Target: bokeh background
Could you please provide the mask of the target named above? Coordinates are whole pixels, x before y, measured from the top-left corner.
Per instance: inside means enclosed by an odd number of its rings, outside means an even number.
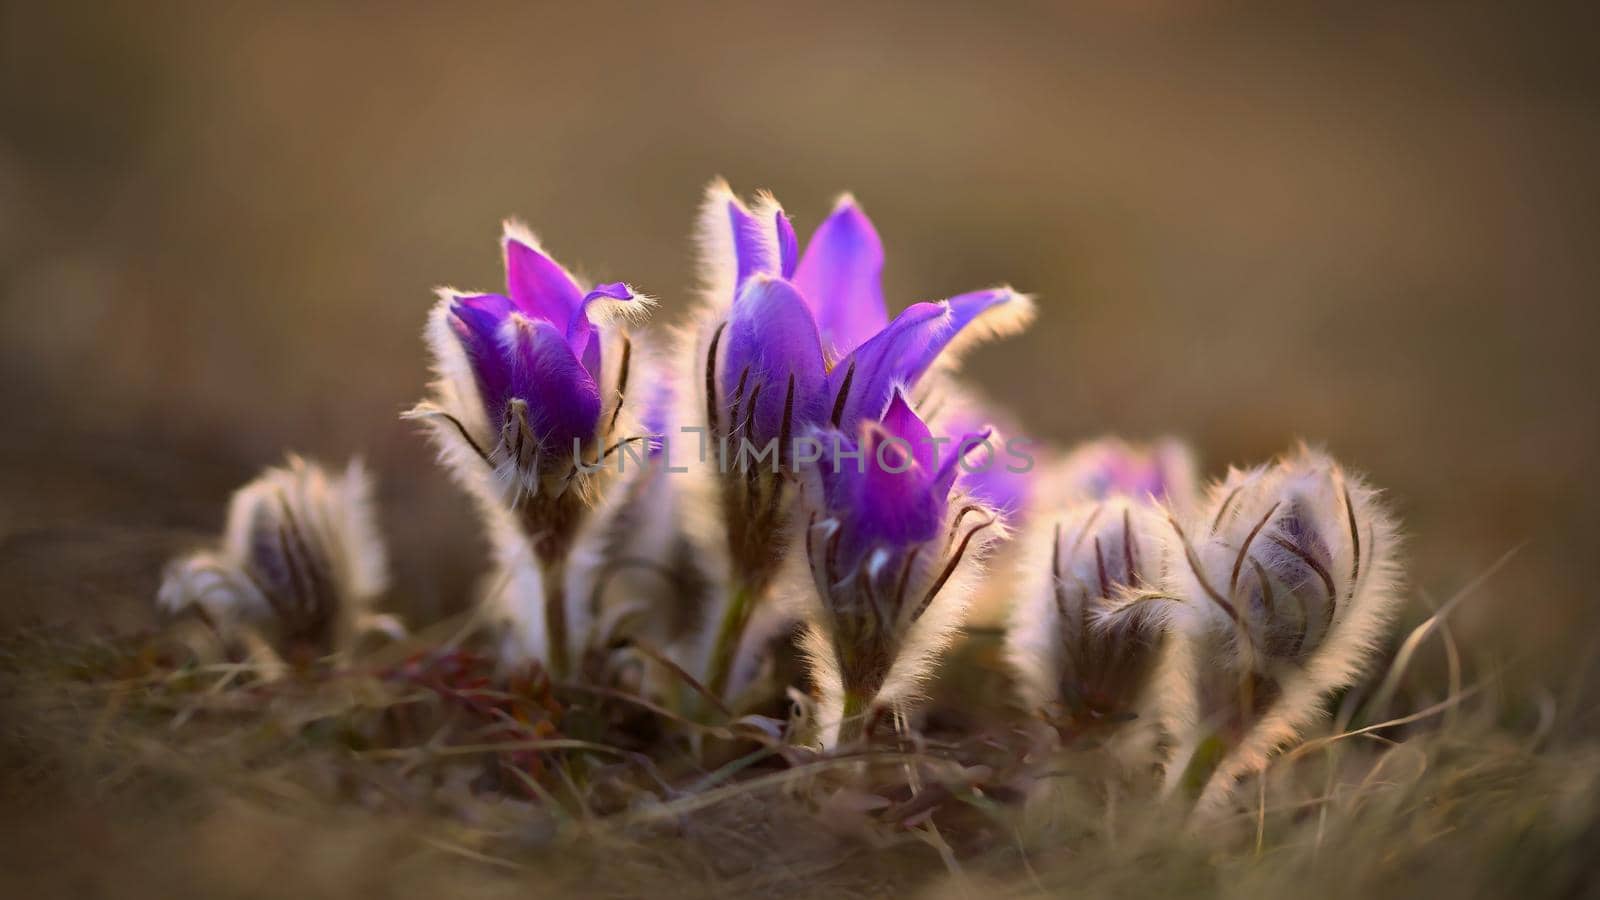
[[[1155,2],[1060,4],[351,4],[345,5],[4,3],[0,24],[0,622],[143,623],[162,559],[220,524],[228,491],[290,448],[333,460],[358,452],[375,464],[400,574],[395,601],[423,621],[459,605],[483,552],[464,499],[433,468],[426,442],[396,415],[422,394],[427,373],[419,333],[435,285],[497,288],[499,219],[525,217],[557,255],[598,279],[625,279],[662,298],[661,324],[687,310],[695,277],[689,229],[704,183],[720,173],[741,190],[774,189],[806,230],[849,188],[875,217],[889,247],[888,292],[895,307],[1005,280],[1041,298],[1033,330],[974,354],[968,371],[1041,437],[1062,444],[1108,432],[1189,437],[1211,472],[1271,455],[1301,436],[1324,445],[1389,489],[1409,529],[1414,620],[1520,545],[1516,557],[1460,612],[1459,637],[1513,675],[1557,686],[1572,674],[1596,623],[1591,585],[1597,540],[1596,288],[1600,283],[1600,63],[1593,14],[1581,7],[1450,4],[1215,4]]]

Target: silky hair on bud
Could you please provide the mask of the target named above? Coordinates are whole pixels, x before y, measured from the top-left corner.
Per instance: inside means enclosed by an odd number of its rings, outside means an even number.
[[[1020,593],[1007,626],[1007,657],[1017,676],[1019,693],[1025,709],[1044,716],[1072,734],[1113,730],[1143,715],[1151,693],[1149,688],[1164,639],[1171,606],[1176,600],[1160,591],[1166,566],[1163,513],[1156,507],[1125,496],[1078,504],[1057,515],[1040,515],[1025,529]]]
[[[233,494],[220,546],[177,559],[168,567],[156,600],[168,614],[194,609],[226,642],[242,637],[245,631],[270,633],[278,649],[310,649],[320,653],[348,651],[362,632],[375,629],[396,637],[405,631],[395,618],[372,613],[372,603],[388,586],[388,558],[376,521],[371,478],[360,460],[352,461],[342,473],[335,474],[292,454],[284,466],[270,468]]]
[[[1202,742],[1214,740],[1222,755],[1200,793],[1198,809],[1203,814],[1222,808],[1239,777],[1263,769],[1274,752],[1297,739],[1324,711],[1326,697],[1363,677],[1366,664],[1387,635],[1399,597],[1398,530],[1375,489],[1323,453],[1302,446],[1272,466],[1232,471],[1209,491],[1204,510],[1187,525],[1171,521],[1174,559],[1166,589],[1184,599],[1173,618],[1181,637],[1168,677],[1187,671],[1192,693],[1173,692],[1176,700],[1192,708],[1170,715],[1176,750],[1167,774],[1169,788],[1185,773]]]

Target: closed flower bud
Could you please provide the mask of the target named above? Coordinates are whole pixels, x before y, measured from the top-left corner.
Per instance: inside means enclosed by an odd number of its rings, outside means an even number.
[[[226,641],[264,636],[282,652],[319,655],[347,649],[361,630],[374,627],[392,633],[402,630],[394,619],[371,614],[371,604],[387,584],[387,556],[375,522],[370,478],[360,462],[352,462],[343,473],[334,474],[292,455],[285,466],[269,469],[233,494],[221,546],[182,557],[169,565],[158,593],[158,605],[171,614],[193,609]]]
[[[1361,677],[1375,647],[1385,637],[1396,601],[1398,531],[1373,489],[1322,453],[1303,448],[1274,466],[1233,472],[1210,490],[1204,511],[1187,525],[1171,522],[1176,539],[1167,590],[1186,601],[1175,609],[1174,622],[1182,636],[1173,659],[1177,680],[1188,688],[1173,691],[1171,725],[1178,745],[1170,780],[1188,773],[1198,783],[1206,766],[1217,766],[1200,799],[1204,808],[1222,801],[1239,775],[1260,768],[1272,752],[1292,740],[1321,713],[1326,696]]]
[[[1040,518],[1022,538],[1026,545],[1025,581],[1007,631],[1008,653],[1018,676],[1024,706],[1045,716],[1070,735],[1111,730],[1139,716],[1147,704],[1150,684],[1165,634],[1171,600],[1158,592],[1163,580],[1166,523],[1161,511],[1149,504],[1121,496],[1073,507],[1060,515]]]

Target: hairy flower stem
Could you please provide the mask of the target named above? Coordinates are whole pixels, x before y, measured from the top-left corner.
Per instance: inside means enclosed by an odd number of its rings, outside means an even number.
[[[740,584],[732,593],[719,625],[717,634],[711,652],[707,688],[712,695],[720,699],[724,697],[731,675],[736,652],[754,608],[757,592],[747,584]]]
[[[566,564],[583,509],[575,495],[570,492],[538,506],[531,503],[523,508],[522,527],[529,541],[539,568],[543,597],[549,657],[547,661],[551,676],[559,678],[567,676],[570,671],[568,622],[565,584]]]
[[[544,565],[540,571],[544,589],[544,606],[549,647],[549,661],[552,676],[559,678],[567,675],[569,666],[568,651],[568,634],[564,566],[558,563]]]
[[[847,689],[844,694],[842,713],[837,739],[835,746],[844,747],[861,740],[865,734],[868,717],[866,713],[871,699],[865,694]]]

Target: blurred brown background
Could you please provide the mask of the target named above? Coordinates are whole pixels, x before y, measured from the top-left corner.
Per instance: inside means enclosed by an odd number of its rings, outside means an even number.
[[[424,619],[457,603],[480,558],[466,502],[435,472],[426,443],[395,415],[421,394],[426,375],[419,333],[435,284],[496,289],[498,220],[525,217],[559,257],[602,279],[625,279],[663,298],[663,324],[685,311],[694,279],[689,230],[703,184],[722,173],[742,191],[771,187],[809,229],[841,189],[855,190],[886,235],[893,306],[1006,280],[1041,297],[1041,318],[1027,335],[976,353],[969,371],[1042,436],[1063,443],[1109,431],[1190,436],[1211,470],[1272,455],[1300,436],[1322,443],[1390,489],[1410,528],[1413,583],[1440,600],[1525,541],[1519,556],[1463,614],[1463,629],[1515,669],[1561,680],[1593,629],[1588,573],[1596,550],[1595,286],[1600,285],[1600,56],[1588,12],[1453,4],[1217,5],[1193,3],[960,5],[929,3],[783,6],[354,4],[319,6],[6,3],[0,10],[0,622],[34,617],[138,621],[166,553],[219,525],[228,490],[290,447],[332,459],[359,451],[379,469],[404,605]]]

